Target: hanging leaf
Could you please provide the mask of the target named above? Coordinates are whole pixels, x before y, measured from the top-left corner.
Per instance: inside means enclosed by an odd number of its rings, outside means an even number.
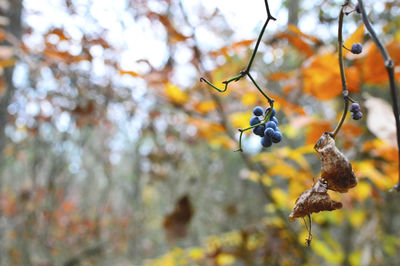
[[[351,164],[347,158],[339,151],[335,145],[335,141],[334,140],[329,133],[324,133],[314,146],[314,148],[317,152],[321,160],[322,165],[321,170],[321,176],[328,184],[327,188],[339,192],[344,193],[348,191],[348,189],[355,187],[357,184],[357,180],[352,168]]]
[[[178,105],[181,105],[187,102],[189,98],[189,96],[186,92],[182,91],[179,87],[173,84],[168,82],[165,87],[165,91],[166,97],[172,101],[174,103]]]
[[[297,218],[300,218],[313,213],[317,213],[321,211],[331,211],[342,208],[342,203],[332,200],[327,192],[327,184],[320,179],[318,179],[317,184],[310,189],[302,193],[296,201],[295,206],[289,216],[289,220],[292,221]]]

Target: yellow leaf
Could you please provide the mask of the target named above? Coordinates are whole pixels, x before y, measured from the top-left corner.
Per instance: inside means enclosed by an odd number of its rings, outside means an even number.
[[[230,120],[234,128],[246,128],[250,126],[250,122],[249,122],[252,116],[250,112],[235,112],[230,115]]]
[[[204,256],[204,251],[202,249],[198,248],[191,248],[189,251],[189,257],[193,260],[199,260],[203,258]]]
[[[197,104],[196,104],[194,108],[200,113],[205,114],[211,111],[215,110],[216,106],[216,103],[213,101],[203,101],[205,102],[201,102]]]
[[[217,265],[230,265],[234,264],[236,259],[235,258],[233,255],[226,254],[222,253],[223,254],[219,254],[216,259]]]
[[[272,197],[275,201],[278,207],[284,207],[287,200],[287,198],[288,198],[286,194],[282,189],[278,188],[275,188],[271,190],[271,195]]]
[[[348,48],[348,49],[352,49],[351,48],[354,43],[358,43],[362,44],[363,43],[364,33],[364,24],[361,24],[361,26],[344,42],[344,46]],[[351,52],[345,49],[345,54],[349,53]]]
[[[247,106],[251,106],[256,104],[258,100],[259,97],[258,94],[257,94],[253,92],[248,92],[244,94],[241,99],[243,105]]]
[[[165,91],[166,97],[170,99],[173,103],[180,105],[181,105],[187,102],[189,98],[189,96],[186,92],[182,91],[179,87],[171,83],[167,83],[165,87]]]
[[[362,225],[366,217],[366,212],[362,210],[355,210],[350,213],[350,221],[353,226],[353,227],[358,228]]]

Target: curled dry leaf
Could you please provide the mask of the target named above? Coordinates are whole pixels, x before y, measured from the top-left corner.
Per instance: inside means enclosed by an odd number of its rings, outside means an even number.
[[[322,179],[318,179],[317,183],[310,189],[302,193],[296,201],[295,207],[289,216],[289,220],[294,222],[294,219],[303,217],[312,213],[317,213],[321,211],[330,211],[342,208],[342,203],[332,200],[327,192],[327,185]]]
[[[327,183],[327,189],[343,193],[347,192],[351,188],[355,187],[357,184],[357,180],[352,168],[351,164],[347,158],[341,153],[335,145],[335,141],[334,140],[329,133],[324,133],[314,146],[314,148],[317,152],[320,158],[322,163],[321,172],[321,176]]]

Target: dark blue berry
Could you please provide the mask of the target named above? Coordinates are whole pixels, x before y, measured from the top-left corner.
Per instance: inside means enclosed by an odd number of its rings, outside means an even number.
[[[277,126],[278,124],[278,120],[275,116],[271,118],[270,121],[276,122],[275,123]]]
[[[279,143],[282,139],[282,133],[281,135],[280,131],[275,131],[274,134],[273,133],[271,140],[272,138],[272,142],[277,143]]]
[[[261,141],[261,145],[266,148],[271,146],[272,145],[272,141],[271,138],[270,138],[266,136],[265,136],[263,137],[262,137]]]
[[[259,116],[263,115],[263,108],[259,106],[256,106],[253,110],[254,115]]]
[[[356,12],[360,14],[361,12],[361,10],[358,4],[356,4],[355,8]]]
[[[351,116],[354,120],[358,120],[362,118],[363,115],[362,112],[358,111],[360,112],[351,112]]]
[[[353,112],[359,112],[361,109],[359,104],[357,103],[353,103],[350,108],[350,111]]]
[[[257,116],[253,116],[250,120],[250,125],[253,126],[260,123],[260,121],[258,117]]]
[[[362,51],[362,47],[360,43],[355,43],[352,45],[351,52],[354,54],[360,54]]]
[[[268,121],[265,125],[266,128],[271,128],[275,131],[277,127],[275,122],[273,121]]]
[[[272,137],[275,132],[272,128],[266,128],[264,132],[264,135],[268,137]]]
[[[262,137],[264,136],[265,127],[264,125],[260,125],[258,126],[254,128],[253,127],[253,132],[254,134],[259,136]]]

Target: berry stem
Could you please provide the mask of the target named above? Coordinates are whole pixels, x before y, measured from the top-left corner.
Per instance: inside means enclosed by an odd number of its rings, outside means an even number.
[[[333,139],[336,136],[344,122],[348,111],[349,105],[349,92],[347,86],[345,73],[344,69],[343,54],[343,47],[345,48],[343,44],[343,35],[342,31],[343,27],[343,21],[345,12],[344,11],[345,7],[349,4],[347,0],[342,6],[340,12],[338,26],[338,56],[340,72],[341,79],[342,85],[342,93],[344,101],[344,110],[338,124],[335,129],[331,134]]]
[[[363,0],[358,0],[358,6],[361,12],[363,22],[365,25],[371,37],[378,48],[384,60],[386,69],[388,74],[391,95],[392,101],[392,107],[396,125],[396,131],[397,139],[398,151],[399,163],[400,161],[400,123],[398,102],[397,91],[395,80],[394,69],[394,63],[382,42],[380,41],[371,25],[370,21],[368,19],[364,5]],[[399,165],[399,177],[397,185],[393,188],[398,192],[400,192],[400,162]]]

